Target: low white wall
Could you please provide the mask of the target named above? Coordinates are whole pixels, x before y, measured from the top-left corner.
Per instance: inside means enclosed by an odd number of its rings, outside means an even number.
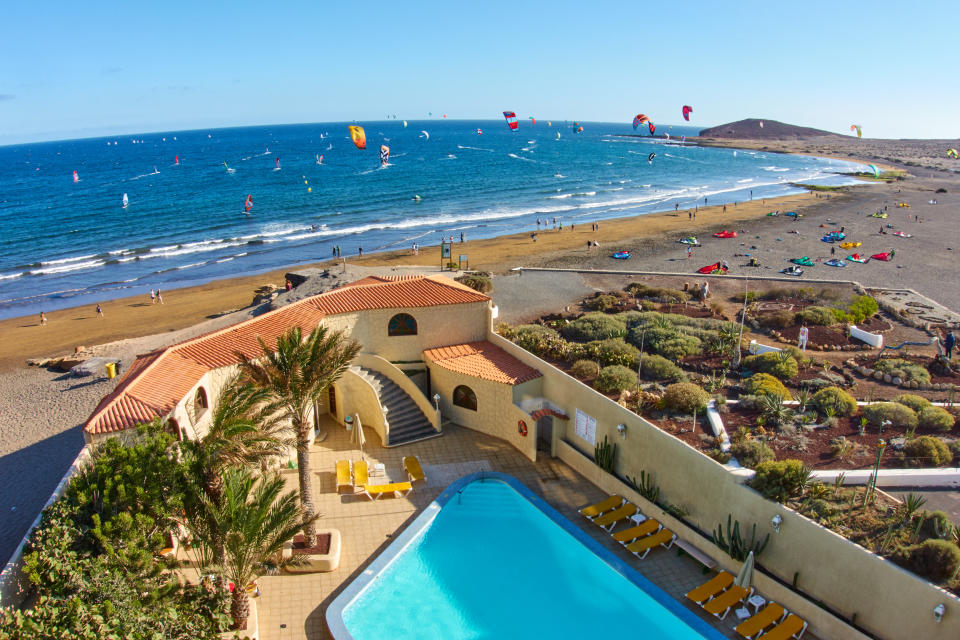
[[[780,352],[782,349],[765,345],[759,343],[755,340],[751,340],[748,349],[750,353],[755,355],[770,352]]]
[[[862,341],[870,345],[875,348],[882,348],[884,340],[882,334],[876,334],[865,331],[858,328],[854,325],[850,325],[849,329],[851,337]]]
[[[941,468],[939,469],[880,469],[877,475],[877,486],[884,487],[929,487],[933,488],[960,487],[960,468]],[[812,477],[823,482],[832,483],[839,475],[844,474],[844,485],[864,485],[873,474],[873,470],[820,470],[811,472]]]

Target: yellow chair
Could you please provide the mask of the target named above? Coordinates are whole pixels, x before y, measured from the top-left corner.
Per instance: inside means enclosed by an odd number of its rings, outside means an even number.
[[[648,519],[641,524],[616,533],[612,534],[613,539],[624,545],[628,544],[639,538],[655,533],[661,528],[661,524],[656,519]]]
[[[422,468],[418,456],[408,456],[403,458],[403,464],[408,476],[408,478],[411,483],[419,481],[423,481],[426,482],[426,476]]]
[[[730,572],[722,571],[705,583],[687,593],[686,597],[700,606],[705,602],[716,596],[733,584],[735,578]]]
[[[631,503],[627,503],[592,520],[594,523],[602,527],[610,533],[618,522],[628,519],[638,512],[638,507]]]
[[[349,460],[338,460],[336,463],[336,486],[338,493],[345,487],[350,487],[352,490],[354,486],[352,482],[351,465]]]
[[[668,529],[664,528],[655,533],[643,538],[641,538],[626,546],[627,549],[636,555],[639,559],[643,559],[652,550],[658,546],[662,546],[666,549],[670,548],[678,536]]]
[[[774,602],[770,602],[761,610],[738,625],[735,630],[740,635],[748,640],[752,640],[757,637],[767,628],[783,619],[787,613],[782,606]]]
[[[381,485],[365,485],[363,488],[363,493],[372,500],[378,500],[382,495],[392,494],[398,498],[406,496],[413,488],[411,482],[400,482]]]
[[[598,503],[581,508],[579,512],[586,517],[591,520],[607,512],[617,508],[623,505],[625,501],[623,498],[617,495],[613,495]]]
[[[753,589],[746,589],[737,585],[733,585],[728,589],[702,605],[705,610],[718,618],[722,621],[730,610],[738,606],[752,594]]]
[[[763,635],[762,638],[772,640],[800,640],[808,625],[808,623],[794,614],[790,614],[781,622]]]
[[[364,460],[353,462],[353,483],[354,487],[362,487],[368,484],[369,479],[368,472],[368,463]]]

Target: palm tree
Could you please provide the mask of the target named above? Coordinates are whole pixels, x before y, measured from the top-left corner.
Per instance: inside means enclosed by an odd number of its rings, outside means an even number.
[[[207,521],[216,522],[217,529],[224,532],[225,555],[220,569],[228,580],[234,584],[231,602],[232,629],[245,630],[249,613],[249,601],[245,586],[257,578],[276,558],[283,546],[304,524],[303,514],[294,492],[282,493],[284,482],[277,474],[256,479],[250,470],[242,468],[229,468],[222,473],[222,501],[216,504],[204,495],[202,499]]]
[[[275,407],[284,414],[295,437],[298,462],[300,497],[305,516],[304,529],[304,545],[309,548],[316,544],[315,508],[313,500],[309,453],[311,426],[309,418],[315,404],[327,390],[347,369],[350,363],[360,350],[360,345],[339,331],[331,332],[319,325],[303,340],[300,327],[293,327],[277,338],[276,349],[271,349],[263,340],[258,338],[263,353],[259,360],[249,359],[240,354],[240,368],[246,379],[269,393]]]

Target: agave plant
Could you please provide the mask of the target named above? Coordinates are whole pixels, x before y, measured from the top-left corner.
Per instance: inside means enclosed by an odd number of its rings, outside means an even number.
[[[793,414],[792,410],[785,406],[783,396],[770,394],[765,394],[759,398],[761,412],[767,423],[776,427],[789,421]]]

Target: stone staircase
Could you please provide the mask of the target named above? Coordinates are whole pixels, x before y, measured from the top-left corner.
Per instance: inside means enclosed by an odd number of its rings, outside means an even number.
[[[370,383],[377,392],[382,406],[386,409],[386,418],[389,428],[387,447],[402,445],[442,435],[433,426],[431,422],[409,395],[387,377],[377,372],[360,367],[353,367],[356,373]]]

